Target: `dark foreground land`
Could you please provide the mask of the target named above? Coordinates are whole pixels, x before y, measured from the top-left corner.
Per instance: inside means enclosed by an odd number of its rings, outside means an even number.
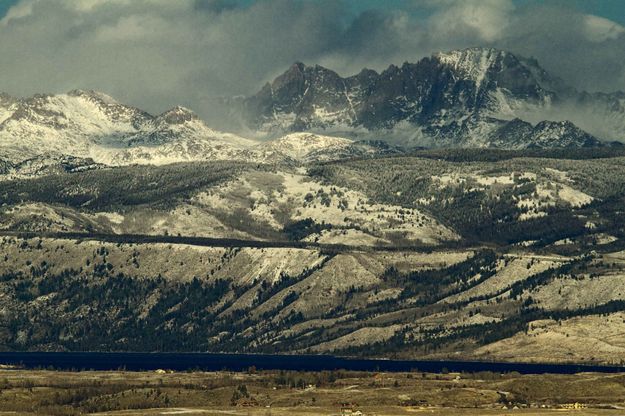
[[[25,415],[39,414],[54,415],[100,414],[107,415],[329,415],[349,414],[376,415],[401,415],[424,414],[447,415],[540,415],[544,414],[575,415],[616,415],[625,413],[625,374],[529,375],[491,373],[487,372],[470,374],[457,373],[435,374],[417,372],[405,373],[373,373],[340,371],[324,372],[257,372],[252,369],[246,373],[216,372],[130,372],[124,371],[102,372],[77,372],[10,370],[0,370],[0,414]],[[572,410],[564,407],[576,404],[582,409]],[[342,409],[341,403],[353,404]]]

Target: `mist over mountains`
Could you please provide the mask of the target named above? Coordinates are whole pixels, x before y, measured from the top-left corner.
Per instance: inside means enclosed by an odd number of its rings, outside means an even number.
[[[381,72],[391,63],[415,62],[433,53],[475,46],[494,47],[528,57],[536,57],[544,68],[580,90],[608,92],[625,89],[625,61],[621,52],[625,47],[625,22],[618,1],[586,2],[549,2],[529,0],[400,1],[382,2],[351,0],[294,1],[290,0],[182,0],[175,2],[160,0],[115,0],[111,2],[88,0],[6,0],[0,8],[6,11],[0,18],[1,90],[20,98],[44,92],[62,93],[77,88],[103,91],[121,101],[157,114],[177,105],[192,108],[215,129],[211,116],[216,109],[204,101],[213,96],[252,95],[266,81],[274,78],[296,61],[321,65],[345,76],[355,74],[365,67]]]
[[[472,48],[442,53],[399,67],[392,65],[381,73],[366,69],[345,79],[327,68],[296,63],[254,95],[221,100],[224,116],[218,130],[206,124],[191,110],[178,106],[156,116],[134,107],[123,104],[100,92],[80,90],[58,95],[37,95],[22,100],[3,94],[0,98],[0,142],[4,159],[17,163],[31,158],[66,155],[90,159],[103,164],[164,163],[199,160],[239,160],[265,162],[293,159],[281,146],[304,148],[297,151],[300,161],[314,159],[309,153],[315,153],[321,161],[338,148],[343,149],[338,157],[352,157],[389,151],[378,147],[395,146],[394,153],[420,147],[490,147],[508,149],[605,146],[619,142],[625,137],[625,93],[589,93],[577,91],[541,68],[538,62],[492,48]],[[291,133],[311,132],[306,141]],[[232,133],[220,131],[225,125]],[[318,152],[326,146],[328,152]]]
[[[413,64],[405,63],[400,67],[393,65],[381,73],[365,69],[356,75],[345,78],[326,68],[297,63],[255,95],[244,100],[243,107],[248,123],[262,131],[301,130],[311,129],[356,132],[360,129],[391,137],[402,135],[417,144],[433,146],[486,146],[510,148],[580,145],[593,145],[592,135],[604,141],[619,140],[624,137],[625,105],[623,93],[593,94],[577,91],[541,68],[536,60],[519,57],[507,52],[490,48],[472,48],[446,53],[439,53]],[[565,141],[558,143],[558,137]]]

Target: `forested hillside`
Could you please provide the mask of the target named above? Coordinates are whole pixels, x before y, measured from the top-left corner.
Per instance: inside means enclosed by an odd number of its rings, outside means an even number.
[[[623,216],[625,160],[617,151],[610,155],[573,150],[538,155],[529,150],[521,152],[422,151],[411,155],[311,164],[188,163],[156,167],[136,166],[55,172],[33,179],[4,177],[0,184],[1,253],[0,262],[0,345],[6,350],[141,350],[146,351],[328,352],[364,356],[620,362],[625,350],[618,337],[625,314],[625,257]],[[577,340],[576,331],[584,331],[585,342]],[[99,242],[97,235],[117,238]],[[590,340],[602,340],[592,351]]]

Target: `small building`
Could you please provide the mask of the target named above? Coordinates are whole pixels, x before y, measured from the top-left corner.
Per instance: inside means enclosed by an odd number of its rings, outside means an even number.
[[[242,398],[237,401],[236,406],[243,407],[258,407],[259,405],[258,401],[251,397],[247,397],[249,398]]]
[[[587,405],[583,403],[576,402],[574,403],[570,403],[562,404],[561,403],[560,408],[570,410],[578,410],[587,409]]]
[[[340,415],[343,416],[358,416],[363,415],[361,411],[357,410],[357,406],[355,403],[347,402],[343,402],[345,403],[340,403],[340,411],[341,411]]]

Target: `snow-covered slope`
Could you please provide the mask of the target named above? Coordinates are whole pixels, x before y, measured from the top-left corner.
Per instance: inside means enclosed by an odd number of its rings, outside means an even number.
[[[0,123],[4,122],[8,118],[15,112],[16,108],[16,100],[12,97],[4,93],[0,93]]]
[[[388,153],[390,148],[372,144],[356,143],[348,139],[304,133],[292,134],[267,142],[260,142],[209,128],[193,111],[179,106],[155,116],[133,107],[122,104],[100,92],[76,90],[66,94],[52,95],[37,95],[28,99],[17,100],[5,95],[0,96],[0,148],[2,159],[11,166],[5,170],[13,176],[64,169],[62,161],[68,158],[80,158],[107,165],[158,164],[193,161],[220,160],[247,161],[257,163],[306,162],[364,156],[379,153]]]
[[[269,150],[282,153],[296,160],[306,158],[310,153],[322,150],[335,151],[340,151],[350,146],[353,142],[352,140],[341,138],[320,135],[309,133],[292,133],[284,136],[278,139],[262,144],[259,147],[265,150]]]
[[[52,95],[39,95],[21,100],[11,100],[3,96],[0,102],[0,119],[4,119],[0,125],[0,147],[4,157],[17,162],[35,157],[67,155],[92,158],[97,162],[111,164],[154,163],[158,164],[192,160],[222,159],[247,159],[251,158],[249,150],[258,143],[232,134],[218,132],[209,128],[191,111],[182,107],[176,107],[155,117],[136,108],[119,103],[107,95],[93,91],[74,90],[66,94]]]
[[[326,161],[399,152],[387,143],[395,141],[405,146],[526,148],[531,147],[577,147],[603,145],[598,138],[609,140],[625,140],[625,97],[624,93],[604,94],[578,93],[544,71],[535,60],[518,57],[508,52],[490,48],[472,48],[436,54],[413,64],[392,65],[381,73],[366,69],[346,79],[326,68],[297,63],[255,95],[237,102],[252,130],[276,139],[270,142],[253,140],[209,128],[195,113],[185,107],[176,107],[156,116],[131,106],[125,105],[100,92],[80,90],[54,95],[39,95],[19,100],[0,93],[0,158],[16,165],[25,160],[55,160],[67,156],[88,159],[105,164],[161,164],[185,161],[234,160],[261,163]]]
[[[294,160],[298,160],[307,162],[313,160],[330,160],[339,158],[348,151],[354,142],[348,139],[321,135],[310,133],[292,133],[271,141],[263,143],[256,148],[262,152],[273,153],[277,155],[283,155]]]
[[[405,149],[390,145],[384,141],[366,140],[355,141],[347,138],[323,135],[306,132],[292,133],[259,145],[254,150],[261,153],[264,159],[269,159],[272,155],[275,159],[286,158],[305,163],[331,161],[386,155],[393,155],[405,153]]]
[[[69,143],[72,148],[79,147],[78,151],[84,151],[90,142],[107,141],[121,142],[124,137],[138,132],[151,121],[152,116],[137,109],[117,103],[112,98],[100,93],[75,90],[66,94],[50,95],[37,95],[30,98],[18,101],[12,114],[0,125],[0,139],[3,146],[18,146],[22,148],[37,148],[65,152]]]

